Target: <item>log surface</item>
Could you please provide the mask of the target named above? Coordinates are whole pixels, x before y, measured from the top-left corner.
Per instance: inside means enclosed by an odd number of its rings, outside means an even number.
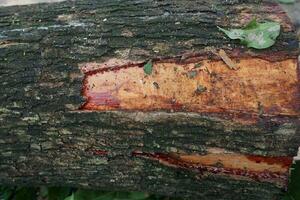
[[[299,78],[297,65],[298,45],[293,27],[286,15],[274,1],[264,0],[234,0],[228,1],[206,0],[191,1],[119,0],[79,1],[0,8],[0,184],[30,184],[65,185],[120,190],[134,190],[167,195],[201,199],[280,199],[286,184],[288,169],[300,143],[299,124]],[[273,47],[259,51],[245,48],[236,41],[228,40],[216,27],[241,27],[254,17],[261,21],[270,20],[280,22],[282,29],[281,34]],[[239,66],[240,70],[230,70],[218,55],[212,53],[211,49],[222,49]],[[142,67],[149,59],[153,60],[155,74],[145,77]],[[194,94],[199,85],[206,86],[206,93]],[[196,75],[190,73],[198,62],[202,65]],[[145,86],[134,85],[135,81],[149,81]],[[87,92],[101,93],[100,97],[94,96]],[[96,76],[94,89],[90,79]],[[103,99],[103,91],[110,96]],[[144,92],[153,96],[144,98]],[[109,79],[110,83],[100,82]]]

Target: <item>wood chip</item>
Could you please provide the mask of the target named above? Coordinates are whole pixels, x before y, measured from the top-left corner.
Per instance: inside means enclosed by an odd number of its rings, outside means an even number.
[[[233,62],[226,53],[223,49],[220,49],[218,53],[217,50],[215,48],[211,47],[206,47],[205,50],[209,51],[218,56],[219,56],[228,67],[233,70],[237,70],[238,68],[236,64],[236,63]]]
[[[231,69],[233,70],[237,70],[238,68],[236,64],[237,63],[235,63],[231,60],[223,49],[220,49],[218,53],[218,54],[222,59],[227,66]]]

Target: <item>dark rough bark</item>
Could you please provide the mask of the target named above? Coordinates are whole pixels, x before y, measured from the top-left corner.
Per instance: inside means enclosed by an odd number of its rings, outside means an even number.
[[[77,64],[93,61],[103,61],[109,58],[117,58],[133,60],[162,59],[166,57],[177,57],[189,52],[202,52],[206,46],[225,49],[233,56],[246,57],[260,57],[274,61],[297,57],[298,46],[293,29],[285,15],[273,1],[252,0],[219,1],[215,0],[197,1],[156,1],[152,0],[138,1],[127,0],[113,1],[108,0],[94,1],[89,0],[15,7],[0,8],[0,184],[29,184],[66,185],[119,190],[135,190],[189,198],[220,199],[279,199],[283,189],[275,184],[246,179],[237,179],[224,175],[216,175],[202,176],[198,170],[179,169],[165,166],[158,162],[132,156],[133,151],[166,153],[177,152],[205,154],[208,148],[220,148],[237,153],[266,156],[294,156],[300,141],[299,117],[262,116],[257,124],[247,125],[230,120],[216,114],[202,113],[133,112],[111,111],[104,112],[78,111],[84,100],[81,94],[83,75]],[[226,39],[216,26],[240,26],[252,16],[257,16],[258,20],[270,19],[280,21],[284,29],[275,45],[267,50],[259,51],[245,49],[238,42]]]

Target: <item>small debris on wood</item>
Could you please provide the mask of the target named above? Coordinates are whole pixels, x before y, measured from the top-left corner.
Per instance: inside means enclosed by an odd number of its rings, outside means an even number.
[[[233,62],[226,53],[223,49],[220,49],[218,53],[216,49],[211,47],[208,47],[205,49],[211,52],[221,58],[226,65],[231,69],[233,70],[237,70],[238,68],[236,64],[236,63]]]
[[[198,84],[196,91],[195,89],[195,94],[200,95],[198,94],[202,94],[202,93],[207,91],[207,88],[205,86],[199,85]]]
[[[258,110],[259,116],[262,116],[264,112],[263,108],[263,104],[262,106],[261,102],[258,102]]]
[[[194,68],[199,68],[203,66],[203,64],[201,63],[196,63],[194,66]]]
[[[191,79],[195,78],[197,76],[198,72],[193,70],[194,71],[191,71],[187,72],[187,77]]]
[[[220,49],[218,53],[218,54],[222,59],[227,66],[231,69],[233,70],[237,70],[238,68],[236,64],[237,63],[235,63],[231,60],[223,49]]]
[[[158,83],[157,82],[153,82],[154,87],[157,89],[159,89],[160,88]]]
[[[205,67],[205,70],[210,76],[211,72],[208,68],[209,67]]]

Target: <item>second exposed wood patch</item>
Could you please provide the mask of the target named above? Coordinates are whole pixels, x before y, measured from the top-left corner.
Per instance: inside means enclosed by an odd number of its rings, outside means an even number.
[[[269,182],[274,183],[280,187],[285,187],[287,183],[288,174],[288,170],[292,163],[292,158],[288,157],[269,157],[250,155],[246,155],[230,152],[224,152],[223,150],[220,152],[209,152],[205,155],[193,155],[171,154],[157,153],[139,152],[137,151],[132,154],[133,156],[157,161],[161,164],[172,167],[190,170],[194,170],[199,172],[203,176],[211,174],[231,176],[237,179],[245,179],[254,180],[262,182]]]

